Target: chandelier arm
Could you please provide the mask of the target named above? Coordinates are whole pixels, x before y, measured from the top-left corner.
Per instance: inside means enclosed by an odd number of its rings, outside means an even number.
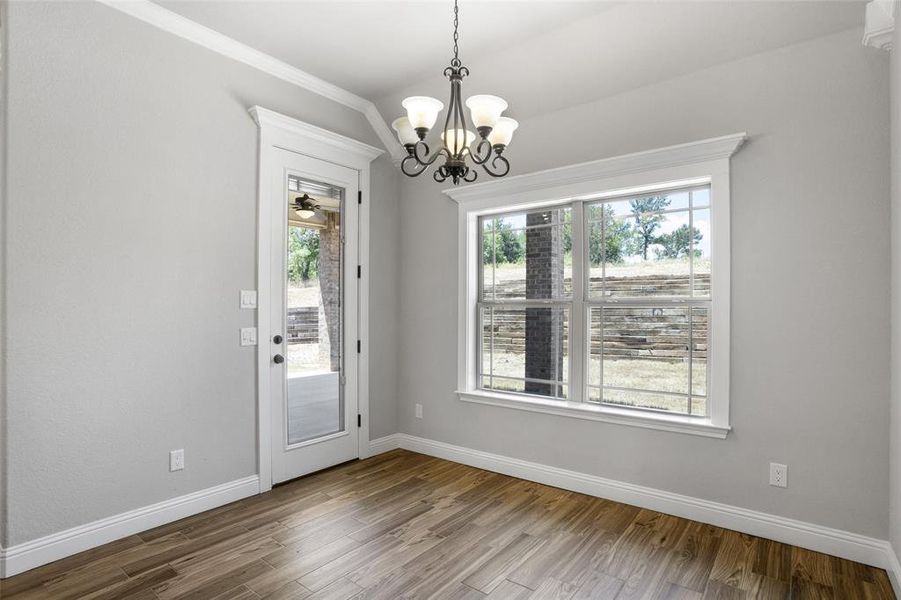
[[[416,177],[426,171],[427,167],[418,162],[413,155],[409,155],[403,159],[400,166],[402,172],[409,177]],[[417,166],[408,169],[408,164],[412,164]]]
[[[415,158],[416,162],[425,167],[431,166],[441,155],[448,156],[446,148],[442,147],[437,150],[429,157],[430,148],[425,142],[421,141],[414,145],[412,157]],[[420,153],[421,149],[423,151],[421,156]]]
[[[490,162],[482,165],[482,166],[486,173],[493,177],[504,177],[510,172],[510,163],[503,155],[497,154]],[[497,162],[501,162],[501,168],[497,167]]]
[[[492,157],[492,145],[487,139],[483,138],[478,143],[474,151],[471,155],[473,160],[476,164],[483,165]]]
[[[467,138],[467,127],[464,108],[461,95],[461,82],[458,80],[456,88],[456,96],[457,100],[455,108],[459,115],[460,123],[460,127],[458,131],[463,131],[462,140],[458,140],[460,147],[459,152],[462,158],[464,152],[469,146]]]
[[[433,174],[433,178],[435,181],[440,183],[451,177],[451,173],[448,169],[446,165],[441,165]]]
[[[464,182],[470,183],[476,180],[478,176],[478,172],[474,169],[470,169],[462,178]]]
[[[453,84],[451,87],[451,94],[450,94],[448,110],[445,120],[443,131],[444,133],[442,142],[445,149],[447,149],[450,155],[450,150],[447,132],[448,132],[448,125],[450,124],[451,114],[453,106]],[[449,66],[445,71],[445,75],[450,79],[451,75],[447,73],[453,70]]]
[[[453,146],[452,157],[461,157],[462,153],[462,143],[459,138],[458,132],[460,131],[459,114],[458,105],[459,107],[459,90],[460,86],[459,79],[451,78],[451,104],[448,111],[453,114]],[[465,131],[463,137],[465,141]],[[445,136],[448,136],[446,131]]]
[[[420,175],[442,155],[447,156],[447,152],[445,148],[440,148],[430,157],[420,157],[420,150],[424,148],[426,156],[429,151],[428,145],[423,142],[418,142],[414,147],[411,153],[401,161],[401,169],[404,174],[413,177]],[[413,168],[408,165],[415,165]]]

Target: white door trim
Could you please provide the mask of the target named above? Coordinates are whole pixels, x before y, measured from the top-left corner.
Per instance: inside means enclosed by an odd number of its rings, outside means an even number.
[[[283,149],[357,170],[362,201],[359,212],[360,226],[360,262],[363,268],[359,284],[359,334],[361,342],[357,396],[361,425],[358,429],[358,443],[360,458],[369,457],[369,266],[370,164],[383,150],[255,105],[248,110],[259,127],[259,150],[257,216],[257,289],[258,293],[257,326],[259,335],[257,351],[257,432],[258,469],[261,493],[272,488],[271,438],[270,417],[271,412],[269,366],[270,357],[268,335],[271,330],[270,288],[271,203],[264,200],[274,191],[266,174],[270,171],[275,149]]]

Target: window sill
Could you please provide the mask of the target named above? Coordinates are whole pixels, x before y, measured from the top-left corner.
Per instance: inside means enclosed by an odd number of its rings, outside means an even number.
[[[721,439],[725,439],[731,427],[714,425],[710,421],[672,415],[668,415],[583,403],[547,399],[475,390],[477,391],[456,391],[457,395],[462,401],[521,410],[625,425]]]

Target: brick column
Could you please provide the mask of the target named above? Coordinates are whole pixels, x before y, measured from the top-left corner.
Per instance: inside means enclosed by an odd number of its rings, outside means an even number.
[[[560,227],[542,227],[526,230],[526,293],[528,299],[550,299],[562,296],[564,272],[562,231]],[[525,377],[556,381],[562,372],[563,322],[562,315],[547,306],[547,308],[526,308],[525,339]],[[534,382],[525,382],[526,393],[554,395],[554,385]],[[537,225],[546,223],[546,213],[527,214],[527,225]]]
[[[321,297],[319,307],[319,350],[320,364],[328,363],[332,372],[338,371],[340,364],[340,335],[341,249],[340,214],[328,211],[324,213],[326,218],[326,227],[320,230],[319,257],[319,267],[318,271]]]

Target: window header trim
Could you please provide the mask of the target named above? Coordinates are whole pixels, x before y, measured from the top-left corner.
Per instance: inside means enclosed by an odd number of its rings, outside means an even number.
[[[542,190],[566,188],[579,189],[579,184],[587,183],[591,184],[580,194],[574,191],[569,197],[597,195],[598,188],[591,189],[596,181],[634,173],[638,173],[718,160],[728,160],[748,138],[746,131],[729,135],[587,162],[510,177],[504,179],[442,190],[446,195],[460,204],[465,204],[502,196],[521,195],[527,192],[538,192]],[[704,174],[700,172],[694,179],[703,180]],[[666,187],[674,187],[669,183],[659,182]]]

